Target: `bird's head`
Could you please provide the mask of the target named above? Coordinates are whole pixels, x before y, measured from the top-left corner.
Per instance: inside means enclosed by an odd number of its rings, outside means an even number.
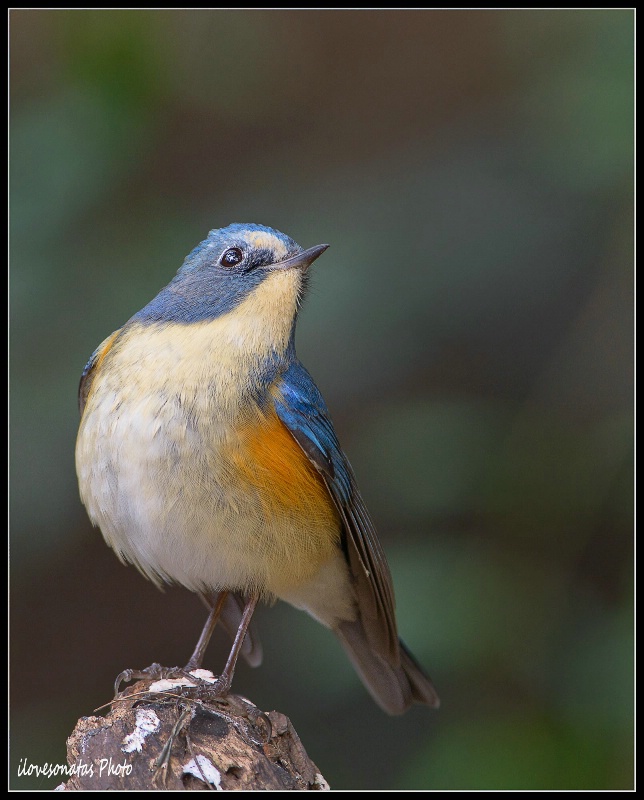
[[[133,318],[141,322],[159,322],[192,323],[212,320],[235,311],[243,305],[251,307],[257,316],[270,315],[280,316],[286,323],[294,320],[306,286],[310,264],[327,249],[328,245],[319,245],[304,251],[293,239],[278,231],[258,224],[232,224],[224,228],[214,230],[189,254],[173,280],[144,308]]]

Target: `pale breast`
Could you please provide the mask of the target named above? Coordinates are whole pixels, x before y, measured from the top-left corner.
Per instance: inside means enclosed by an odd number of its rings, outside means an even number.
[[[253,589],[280,596],[308,582],[337,551],[340,524],[322,484],[290,435],[274,427],[276,419],[249,399],[253,394],[250,383],[259,354],[245,358],[218,343],[213,349],[214,322],[185,326],[132,326],[124,330],[93,380],[78,435],[76,457],[81,497],[93,522],[122,558],[137,565],[150,579],[176,582],[192,590]],[[274,455],[277,464],[289,463],[293,468],[276,479],[270,462]]]

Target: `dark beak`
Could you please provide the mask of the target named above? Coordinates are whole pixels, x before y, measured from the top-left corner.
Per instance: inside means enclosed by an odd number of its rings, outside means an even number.
[[[289,269],[294,268],[304,270],[308,268],[329,246],[328,244],[321,244],[308,249],[301,253],[279,262],[272,264],[267,268],[271,270],[284,269]]]

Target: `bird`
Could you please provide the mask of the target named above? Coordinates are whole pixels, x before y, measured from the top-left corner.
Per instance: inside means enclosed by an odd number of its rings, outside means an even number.
[[[295,352],[295,327],[314,263],[328,248],[327,243],[305,249],[277,229],[252,223],[235,223],[213,231],[189,253],[175,276],[153,299],[97,347],[83,370],[78,391],[80,416],[75,455],[80,497],[91,520],[123,563],[133,564],[156,585],[178,584],[202,597],[209,615],[185,671],[200,669],[212,631],[220,623],[234,641],[218,683],[222,696],[228,694],[239,654],[256,667],[263,657],[253,615],[258,602],[284,601],[306,612],[336,635],[369,693],[385,712],[398,716],[415,704],[438,708],[439,700],[434,684],[398,636],[391,572],[350,464],[340,444],[323,396]],[[125,670],[120,676],[128,680],[147,671]]]

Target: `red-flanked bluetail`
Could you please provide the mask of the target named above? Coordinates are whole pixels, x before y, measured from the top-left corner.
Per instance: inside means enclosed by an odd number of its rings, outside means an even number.
[[[186,670],[200,667],[211,632],[219,620],[235,640],[218,685],[222,693],[228,692],[239,652],[254,666],[261,661],[261,647],[250,618],[258,601],[280,599],[306,611],[336,634],[367,688],[385,711],[399,715],[416,702],[437,708],[439,701],[432,683],[397,636],[392,582],[387,562],[318,388],[297,358],[294,343],[296,319],[312,264],[328,247],[324,244],[304,250],[286,235],[258,224],[235,224],[213,232],[189,254],[175,277],[153,300],[96,348],[83,373],[79,393],[81,420],[75,453],[80,494],[90,518],[119,556],[157,584],[175,583],[200,594],[212,611]]]

